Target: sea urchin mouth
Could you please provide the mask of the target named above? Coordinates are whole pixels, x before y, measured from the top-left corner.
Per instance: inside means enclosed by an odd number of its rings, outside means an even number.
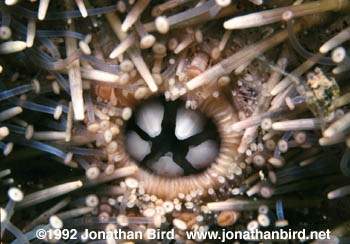
[[[184,175],[180,177],[169,177],[169,175],[155,174],[145,167],[140,167],[136,176],[137,180],[143,184],[144,189],[147,194],[154,195],[162,199],[172,199],[176,197],[180,194],[185,194],[198,195],[198,197],[207,195],[209,191],[215,190],[219,187],[228,182],[223,182],[222,179],[233,179],[242,175],[245,167],[241,164],[231,162],[237,157],[237,146],[239,143],[240,135],[232,130],[232,124],[237,121],[236,113],[233,107],[224,99],[209,99],[199,105],[198,110],[212,120],[216,125],[220,140],[220,147],[210,164],[202,170],[196,170],[191,164],[186,167],[183,162],[178,163],[184,166]],[[129,131],[129,135],[126,140],[126,149],[125,154],[129,155],[129,163],[134,165],[147,164],[146,160],[151,161],[160,156],[165,149],[161,149],[155,145],[159,151],[152,151],[150,154],[150,149],[143,150],[147,155],[133,155],[132,151],[140,152],[140,148],[136,148],[138,144],[131,138],[129,128],[133,126],[127,126],[126,133]],[[150,138],[162,140],[165,148],[169,138],[165,134],[161,139],[161,133],[157,127],[157,120],[155,119],[148,122],[153,124],[152,128],[143,128],[146,126],[141,124],[141,127],[150,134]],[[160,123],[162,120],[163,116],[169,116],[169,114],[163,114],[162,107],[158,108],[154,108],[156,102],[154,100],[150,102],[143,102],[151,109],[157,109],[152,113],[161,113]],[[183,131],[184,137],[188,137],[192,136],[191,128],[187,128],[187,130]],[[177,132],[177,137],[181,137],[181,133]],[[148,134],[142,130],[143,136]],[[176,112],[172,115],[175,120]],[[166,167],[159,164],[157,167]],[[178,113],[184,108],[180,107]],[[143,105],[140,109],[145,109]],[[128,137],[130,141],[128,146]],[[135,150],[131,149],[136,146]],[[174,154],[174,158],[178,157]],[[135,123],[130,122],[135,126]],[[195,130],[193,133],[197,134]]]

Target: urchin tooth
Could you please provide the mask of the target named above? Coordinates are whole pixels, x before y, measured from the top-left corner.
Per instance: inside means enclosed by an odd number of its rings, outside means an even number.
[[[161,157],[160,157],[158,161],[154,163],[153,164],[150,168],[159,175],[166,176],[174,177],[176,176],[180,176],[184,174],[184,170],[174,162],[172,153],[168,153]]]
[[[155,137],[159,135],[161,133],[162,127],[161,125],[163,120],[164,114],[164,108],[160,103],[156,102],[150,102],[146,104],[137,112],[136,117],[136,122],[139,127],[143,130],[151,137]]]
[[[176,121],[175,135],[179,140],[183,140],[188,138],[202,131],[204,126],[204,121],[202,116],[193,110],[187,109],[185,107],[181,107],[177,112]]]
[[[127,135],[126,140],[126,146],[130,155],[136,159],[138,161],[142,161],[144,157],[150,153],[151,152],[150,143],[143,140],[141,138],[138,134],[132,131]]]
[[[208,167],[215,159],[217,154],[218,154],[218,146],[216,142],[212,140],[206,140],[197,146],[193,147],[190,147],[190,148],[186,156],[186,159],[191,163],[193,167],[197,169],[204,168]]]

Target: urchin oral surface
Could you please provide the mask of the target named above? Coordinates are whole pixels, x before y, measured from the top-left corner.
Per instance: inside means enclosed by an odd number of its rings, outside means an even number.
[[[216,243],[219,238],[196,238],[187,241],[186,231],[201,233],[246,230],[298,230],[302,227],[305,231],[334,229],[332,236],[339,244],[348,241],[349,196],[350,98],[347,77],[349,70],[349,16],[350,2],[346,0],[270,1],[243,0],[229,1],[130,0],[76,1],[23,1],[0,1],[0,190],[1,240],[5,243],[36,243],[35,230],[42,228],[49,233],[59,229],[77,229],[76,242],[137,243],[152,243],[157,241],[125,238],[98,240],[84,235],[83,229],[108,231],[121,230],[146,233],[155,229],[175,232],[172,238],[159,238],[158,243]],[[70,243],[74,240],[51,237],[44,241]],[[228,240],[228,243],[247,243],[243,240]],[[295,239],[288,242],[299,243],[303,240]]]
[[[226,141],[224,139],[221,143],[219,128],[226,129],[225,136],[229,136],[228,132],[231,128],[222,128],[226,125],[221,123],[222,118],[215,115],[225,112],[225,117],[231,119],[233,111],[228,104],[220,103],[216,103],[212,101],[199,107],[197,111],[186,107],[183,101],[164,101],[164,98],[155,97],[144,102],[136,108],[135,115],[128,123],[126,130],[126,149],[128,153],[136,162],[140,167],[138,176],[140,181],[144,182],[144,189],[146,193],[171,200],[180,194],[188,194],[191,192],[202,191],[204,196],[209,188],[216,188],[217,184],[216,176],[224,176],[225,168],[216,159],[223,155],[223,152],[220,153],[220,145]],[[212,107],[217,106],[217,110],[213,115],[209,112]],[[200,180],[204,177],[214,177],[213,179]],[[170,188],[171,194],[165,194]],[[146,117],[153,118],[149,120],[145,120]],[[233,143],[232,147],[233,151],[235,147]],[[238,136],[233,133],[233,137]],[[162,188],[156,186],[163,185]],[[159,131],[155,134],[152,132]],[[144,116],[137,116],[141,114]]]

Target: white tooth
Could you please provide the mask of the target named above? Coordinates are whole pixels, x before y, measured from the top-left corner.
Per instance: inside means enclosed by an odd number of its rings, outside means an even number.
[[[149,136],[154,137],[158,136],[160,134],[162,129],[161,126],[164,114],[164,108],[160,103],[154,102],[153,101],[146,104],[140,108],[136,115],[136,122],[139,127],[146,132]]]
[[[183,140],[188,138],[202,131],[203,129],[204,123],[204,119],[199,113],[189,109],[184,108],[186,107],[182,107],[177,111],[176,122],[175,135],[179,140]]]
[[[126,143],[127,149],[131,156],[138,161],[144,160],[142,159],[151,152],[151,146],[149,142],[143,140],[136,132],[132,131],[128,133],[126,139]]]
[[[209,167],[211,163],[215,160],[216,156],[218,153],[218,146],[216,142],[212,140],[205,140],[207,141],[203,142],[197,146],[191,147],[190,148],[186,156],[186,159],[191,163],[194,168],[198,169],[205,168]]]
[[[160,157],[158,161],[153,164],[150,168],[157,174],[163,176],[174,177],[178,176],[182,176],[184,173],[183,169],[179,166],[173,161],[173,156],[171,152],[169,152],[164,155],[165,156]]]

